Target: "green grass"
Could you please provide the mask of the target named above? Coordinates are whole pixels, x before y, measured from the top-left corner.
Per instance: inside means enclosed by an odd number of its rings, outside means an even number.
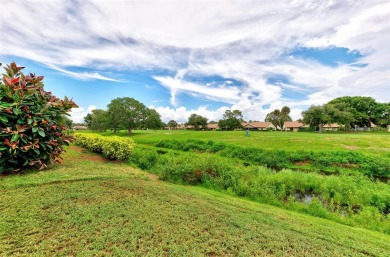
[[[125,164],[116,162],[106,162],[100,158],[85,152],[81,153],[74,148],[66,152],[64,164],[43,172],[4,177],[0,177],[0,256],[104,256],[108,255],[121,256],[386,256],[390,251],[390,236],[363,229],[350,227],[329,221],[233,197],[213,191],[198,187],[176,185],[149,178],[146,174]]]
[[[179,140],[188,139],[211,140],[218,142],[222,142],[244,146],[258,147],[264,149],[301,150],[340,150],[357,151],[372,155],[390,155],[390,133],[384,132],[380,133],[366,132],[348,132],[342,133],[326,132],[322,133],[302,132],[295,133],[291,132],[270,132],[250,131],[250,137],[245,137],[245,131],[201,131],[179,130],[147,131],[136,130],[131,137],[137,142],[148,141],[156,141],[174,139]],[[127,136],[127,132],[120,132],[119,135],[123,136]],[[105,135],[113,135],[109,132],[106,132]]]

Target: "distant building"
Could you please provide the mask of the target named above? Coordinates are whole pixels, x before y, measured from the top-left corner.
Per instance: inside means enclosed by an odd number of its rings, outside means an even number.
[[[217,130],[219,128],[218,125],[219,124],[213,123],[209,123],[211,124],[207,124],[207,129],[210,130]]]
[[[73,129],[76,130],[88,130],[88,127],[86,126],[81,125],[80,125],[73,126]]]
[[[177,126],[177,129],[181,130],[194,129],[194,126],[190,125],[181,124]]]
[[[322,127],[324,131],[338,131],[340,129],[340,125],[336,123],[331,123],[333,124],[326,124],[322,126],[324,127]]]
[[[303,123],[299,122],[284,122],[284,129],[286,132],[289,131],[298,132],[299,128],[303,127],[304,125]]]
[[[241,124],[244,129],[257,130],[270,130],[268,129],[276,130],[276,127],[270,122],[250,122],[246,123],[243,123]]]

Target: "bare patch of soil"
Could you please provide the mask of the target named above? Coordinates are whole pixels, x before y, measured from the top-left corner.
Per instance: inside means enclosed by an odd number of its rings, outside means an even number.
[[[294,163],[295,165],[300,166],[304,166],[310,164],[310,160],[306,160],[302,161],[299,161]]]
[[[69,147],[75,151],[81,153],[80,155],[80,159],[87,160],[89,160],[97,162],[108,162],[108,160],[98,155],[90,155],[87,150],[84,149],[78,146],[73,145]]]
[[[351,150],[356,150],[360,149],[360,147],[347,145],[343,145],[346,149]]]
[[[148,173],[147,174],[147,175],[150,179],[154,181],[158,180],[158,176],[154,174]]]

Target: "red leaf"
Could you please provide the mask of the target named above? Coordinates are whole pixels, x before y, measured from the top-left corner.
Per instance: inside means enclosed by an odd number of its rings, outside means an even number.
[[[8,86],[12,86],[12,83],[11,79],[3,76],[3,82]]]
[[[20,79],[18,78],[14,78],[12,79],[11,80],[12,85],[13,84],[18,83]]]

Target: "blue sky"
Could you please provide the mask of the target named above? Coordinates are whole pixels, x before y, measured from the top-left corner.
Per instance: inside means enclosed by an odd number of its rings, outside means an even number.
[[[105,108],[112,99],[119,97],[132,97],[157,110],[166,122],[172,119],[183,123],[192,112],[205,116],[211,120],[219,120],[227,109],[241,109],[246,120],[264,120],[266,114],[275,109],[287,105],[291,107],[293,119],[300,118],[301,112],[313,104],[322,104],[336,97],[347,95],[359,95],[370,96],[382,102],[390,102],[390,3],[386,1],[339,1],[335,0],[307,1],[300,0],[254,1],[131,1],[76,1],[52,1],[0,0],[0,6],[3,11],[0,17],[0,62],[6,64],[15,61],[19,65],[26,67],[25,71],[45,76],[45,88],[59,97],[72,97],[81,107],[72,111],[72,119],[76,122],[81,122],[86,114],[95,108]]]

